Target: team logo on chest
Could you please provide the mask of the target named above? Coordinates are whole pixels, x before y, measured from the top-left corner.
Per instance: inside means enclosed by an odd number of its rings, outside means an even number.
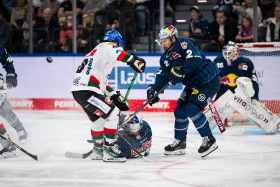
[[[245,64],[240,64],[238,68],[241,70],[245,70],[245,72],[248,68],[249,67]]]
[[[172,59],[176,59],[180,57],[181,57],[181,55],[176,53],[177,52],[173,52],[172,57],[174,58]]]
[[[182,48],[185,49],[187,48],[187,42],[184,42],[180,43]]]

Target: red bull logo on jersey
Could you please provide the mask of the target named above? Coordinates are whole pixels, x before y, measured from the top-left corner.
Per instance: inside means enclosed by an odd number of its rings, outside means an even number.
[[[226,85],[228,85],[232,87],[236,86],[236,82],[239,77],[234,74],[230,73],[232,74],[228,74],[228,75],[221,78],[220,83]]]
[[[185,49],[187,48],[187,42],[182,42],[181,45],[182,48]]]
[[[141,153],[142,152],[146,150],[150,147],[151,147],[152,141],[152,140],[148,141],[147,141],[142,144],[141,148],[137,149],[137,151]],[[131,150],[131,156],[138,154],[133,150]]]

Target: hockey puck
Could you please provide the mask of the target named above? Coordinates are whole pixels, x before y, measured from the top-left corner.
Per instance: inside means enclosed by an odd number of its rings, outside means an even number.
[[[51,63],[53,60],[51,57],[48,57],[46,58],[47,62]]]

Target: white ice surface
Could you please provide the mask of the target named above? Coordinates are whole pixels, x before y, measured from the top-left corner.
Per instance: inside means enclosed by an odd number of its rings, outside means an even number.
[[[105,163],[102,161],[94,161],[89,158],[85,159],[69,159],[64,157],[64,153],[67,151],[82,153],[88,152],[93,146],[85,141],[90,138],[90,122],[85,114],[80,111],[26,111],[16,110],[15,112],[23,123],[29,135],[27,144],[23,145],[19,143],[17,135],[13,128],[4,123],[13,141],[17,143],[25,149],[34,154],[40,154],[44,152],[48,149],[52,151],[52,156],[40,162],[34,160],[18,150],[19,157],[7,159],[0,159],[0,187],[10,186],[15,187],[20,186],[24,186],[28,187],[33,186],[77,186],[81,187],[86,186],[96,187],[103,186],[144,186],[148,187],[177,186],[217,186],[221,187],[228,186],[246,186],[263,187],[280,186],[280,134],[274,135],[266,135],[258,128],[251,126],[245,128],[245,132],[241,135],[235,136],[222,135],[216,128],[213,133],[216,138],[219,148],[214,152],[205,158],[201,158],[197,151],[201,143],[201,139],[199,135],[192,124],[190,125],[187,143],[186,155],[180,156],[165,156],[163,153],[163,147],[173,141],[173,113],[140,113],[140,116],[151,125],[153,132],[153,139],[151,152],[148,158],[154,162],[150,162],[144,159],[133,159],[129,160],[125,163]]]

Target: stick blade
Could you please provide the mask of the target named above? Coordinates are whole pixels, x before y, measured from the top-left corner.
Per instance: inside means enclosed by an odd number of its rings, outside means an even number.
[[[239,135],[243,133],[244,132],[244,128],[238,128],[236,129],[230,130],[226,130],[228,131],[228,135],[232,136],[237,135]]]
[[[69,151],[65,152],[65,156],[66,158],[77,159],[84,159],[88,157],[92,152],[92,150],[88,152],[83,154],[70,152]]]
[[[47,151],[39,155],[37,155],[37,160],[36,158],[37,161],[41,161],[45,159],[51,155],[51,151],[48,149]]]

